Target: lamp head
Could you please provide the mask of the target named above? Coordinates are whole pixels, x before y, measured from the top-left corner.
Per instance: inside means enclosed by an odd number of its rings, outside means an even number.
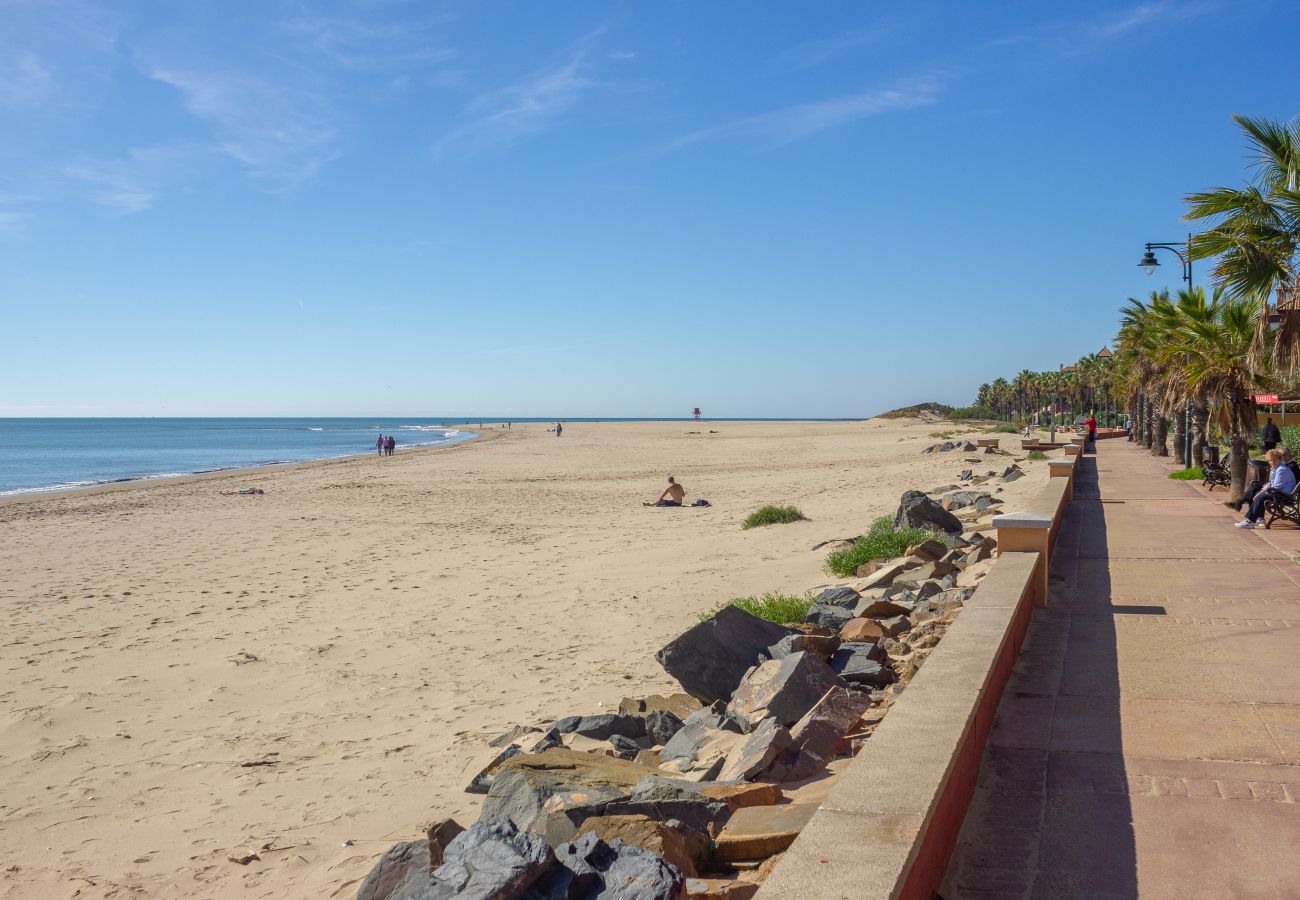
[[[1145,253],[1138,265],[1143,269],[1145,273],[1149,276],[1153,274],[1155,270],[1160,264],[1152,250],[1148,249]]]

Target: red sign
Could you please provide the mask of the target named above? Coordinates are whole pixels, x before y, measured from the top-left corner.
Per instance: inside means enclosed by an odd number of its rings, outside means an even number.
[[[1258,394],[1253,396],[1257,405],[1271,404],[1275,404],[1279,402],[1278,394]]]

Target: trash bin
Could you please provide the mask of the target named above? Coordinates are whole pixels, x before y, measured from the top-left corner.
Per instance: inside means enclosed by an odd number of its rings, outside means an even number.
[[[1216,446],[1207,445],[1202,447],[1202,465],[1215,466],[1219,465],[1219,448]]]
[[[1248,463],[1248,468],[1246,480],[1248,484],[1253,481],[1259,481],[1265,484],[1269,482],[1270,466],[1266,460],[1259,460],[1251,459]]]

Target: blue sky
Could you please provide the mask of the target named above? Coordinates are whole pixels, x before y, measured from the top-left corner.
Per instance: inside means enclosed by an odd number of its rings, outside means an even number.
[[[861,416],[924,399],[968,403],[979,383],[1023,368],[1052,369],[1108,342],[1122,301],[1178,280],[1173,264],[1149,281],[1136,266],[1143,242],[1183,237],[1183,194],[1243,179],[1243,147],[1229,114],[1300,114],[1300,68],[1291,2],[677,3],[320,2],[96,3],[85,0],[0,0],[0,322],[0,415],[686,415],[695,404],[716,416]]]

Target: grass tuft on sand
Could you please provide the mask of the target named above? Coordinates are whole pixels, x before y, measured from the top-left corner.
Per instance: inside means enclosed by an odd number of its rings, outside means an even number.
[[[1026,459],[1032,461],[1039,461],[1047,459],[1046,454],[1039,450],[1032,450],[1027,453]]]
[[[760,618],[779,624],[788,624],[802,622],[813,604],[813,598],[809,595],[798,596],[770,592],[759,596],[737,598],[708,611],[700,614],[700,620],[706,620],[724,607],[730,605],[735,606]]]
[[[939,539],[949,546],[955,546],[954,538],[939,532],[918,528],[895,528],[893,517],[882,517],[874,521],[869,532],[858,539],[852,546],[834,551],[827,558],[826,567],[831,573],[841,577],[855,576],[858,567],[869,561],[893,558],[903,554],[907,547],[932,539]]]
[[[795,506],[766,505],[747,516],[742,523],[742,528],[746,529],[775,524],[782,524],[800,521],[806,521],[807,517]]]
[[[1169,473],[1168,478],[1176,480],[1203,480],[1205,476],[1204,471],[1199,467],[1195,467],[1190,469],[1174,471]]]

